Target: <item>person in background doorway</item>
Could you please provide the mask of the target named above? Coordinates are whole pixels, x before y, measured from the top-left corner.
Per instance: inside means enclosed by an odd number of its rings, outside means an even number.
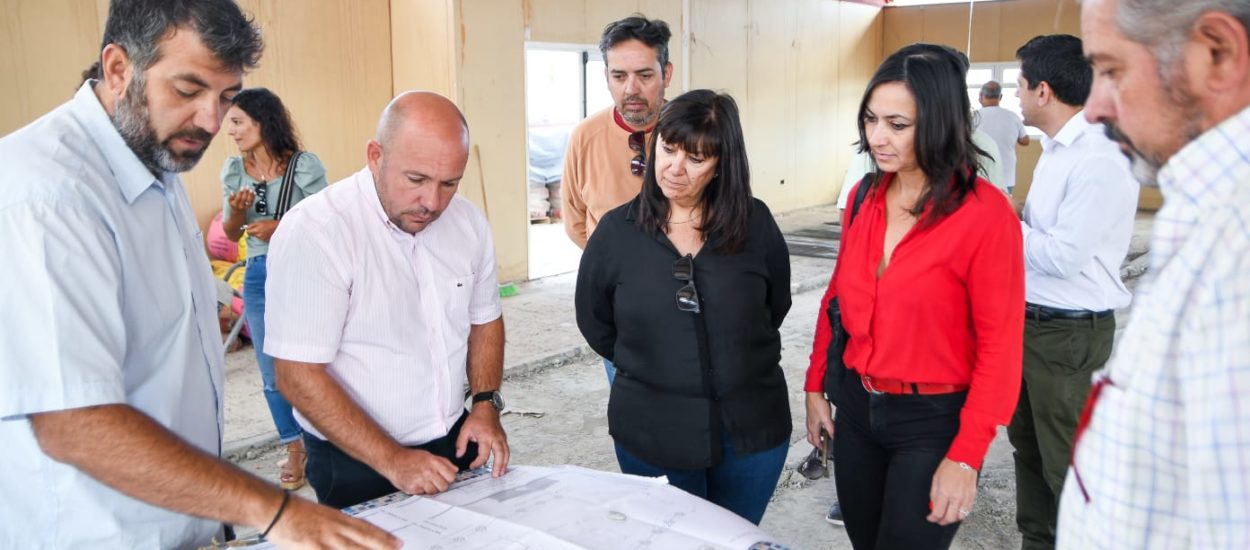
[[[609,401],[608,422],[622,473],[667,477],[670,484],[708,500],[758,524],[775,489],[787,453],[791,422],[785,378],[780,365],[781,342],[779,329],[791,305],[789,255],[784,239],[767,206],[751,195],[748,163],[737,106],[731,96],[699,89],[677,97],[662,108],[641,194],[605,215],[582,256],[575,297],[578,327],[593,349],[619,366]]]
[[[983,85],[980,91],[979,101],[982,106],[974,117],[975,129],[983,132],[992,138],[998,149],[1000,169],[1000,181],[992,182],[1011,195],[1014,189],[1017,158],[1015,145],[1026,146],[1031,142],[1021,118],[1014,113],[999,106],[1001,100],[1002,88],[999,82],[991,80]]]
[[[243,290],[245,307],[244,312],[261,375],[264,394],[281,443],[286,446],[287,456],[282,462],[279,483],[284,489],[294,490],[304,486],[304,466],[307,456],[302,440],[302,431],[293,416],[291,406],[278,390],[272,358],[264,353],[266,264],[268,244],[285,211],[307,197],[325,188],[327,184],[325,168],[314,154],[302,151],[291,117],[278,96],[264,88],[244,89],[235,95],[226,116],[228,134],[234,141],[242,155],[227,158],[221,174],[224,197],[222,227],[229,239],[236,241],[247,233],[247,261]]]

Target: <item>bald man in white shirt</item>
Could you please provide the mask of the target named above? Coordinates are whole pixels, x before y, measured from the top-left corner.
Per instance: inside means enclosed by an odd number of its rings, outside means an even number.
[[[266,320],[268,332],[265,352],[275,357],[279,388],[295,408],[309,454],[306,475],[321,502],[342,508],[399,490],[412,494],[433,494],[447,489],[458,471],[483,465],[492,455],[494,476],[505,473],[510,449],[500,422],[504,329],[496,282],[496,264],[490,227],[480,211],[456,192],[468,159],[469,134],[463,115],[451,101],[429,92],[407,92],[393,99],[381,116],[376,139],[368,142],[366,168],[297,205],[284,218],[270,245]],[[466,411],[464,387],[467,380],[472,398],[471,411]]]

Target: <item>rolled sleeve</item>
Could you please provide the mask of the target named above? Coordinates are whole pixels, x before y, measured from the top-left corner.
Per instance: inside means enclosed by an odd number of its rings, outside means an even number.
[[[0,418],[7,419],[36,413],[127,402],[121,367],[125,355],[126,337],[120,292],[122,267],[113,237],[95,212],[71,206],[34,204],[11,207],[0,213],[0,234],[7,235],[7,283],[0,286],[4,331],[0,331]]]

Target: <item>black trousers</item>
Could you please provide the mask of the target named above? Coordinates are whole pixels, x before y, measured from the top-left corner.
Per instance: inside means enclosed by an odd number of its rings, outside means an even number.
[[[308,461],[305,472],[308,482],[313,488],[319,502],[334,508],[344,508],[392,493],[398,490],[391,482],[368,465],[352,457],[331,443],[304,432],[303,436],[308,455]],[[455,458],[455,442],[468,415],[466,410],[452,427],[447,435],[421,445],[408,447],[414,449],[420,449],[450,460],[463,472],[477,457],[478,448],[475,442],[469,441],[464,457]]]
[[[848,535],[857,550],[882,549],[948,549],[960,523],[944,526],[928,522],[932,479],[937,467],[946,454],[959,428],[959,415],[967,392],[936,395],[900,395],[868,394],[857,376],[851,371],[843,383],[844,399],[836,412],[834,442],[835,481]]]

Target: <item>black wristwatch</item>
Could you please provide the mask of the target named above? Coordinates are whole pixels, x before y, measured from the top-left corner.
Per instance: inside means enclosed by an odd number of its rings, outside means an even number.
[[[484,391],[473,395],[472,400],[472,404],[475,405],[480,402],[489,401],[491,404],[497,411],[502,412],[505,406],[503,398],[500,392],[496,390]]]

